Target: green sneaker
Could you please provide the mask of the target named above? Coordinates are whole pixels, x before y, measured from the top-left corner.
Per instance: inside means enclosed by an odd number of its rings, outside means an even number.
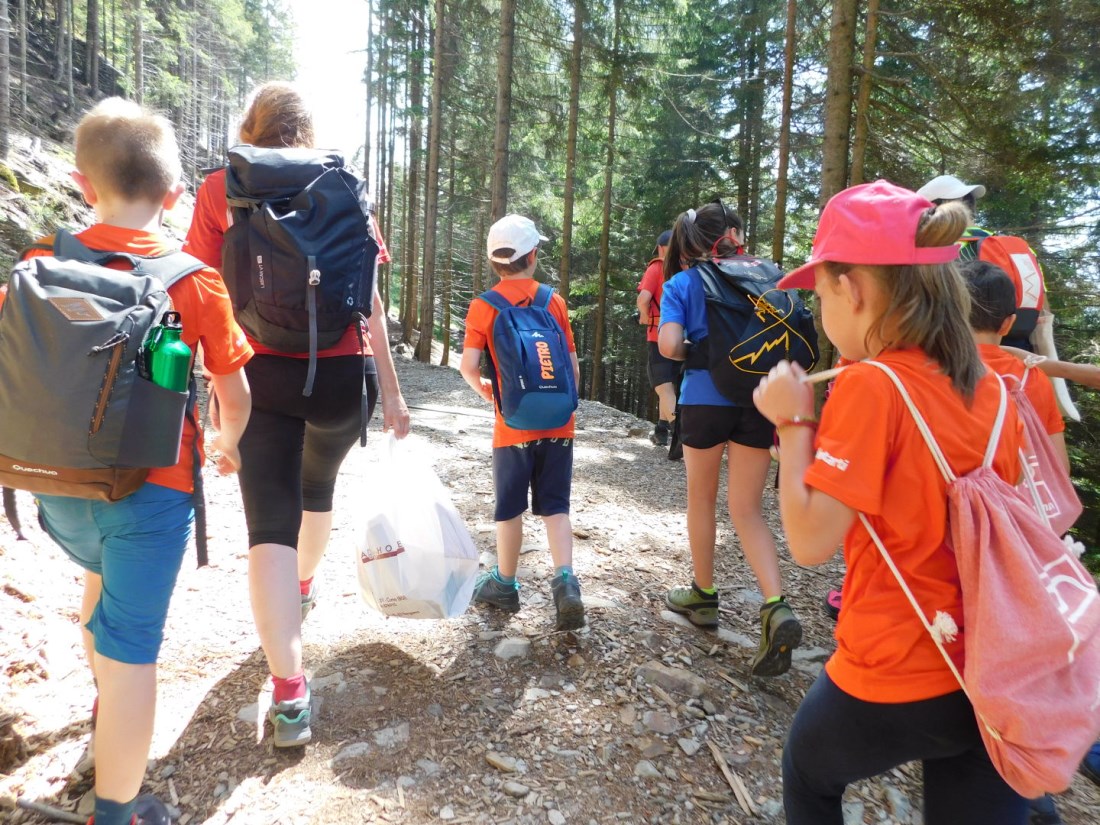
[[[473,601],[490,605],[508,612],[516,612],[520,610],[519,589],[518,581],[508,585],[500,581],[494,574],[496,567],[492,570],[483,571],[476,581],[473,596]]]
[[[308,686],[304,697],[272,704],[268,710],[268,717],[273,726],[274,732],[273,745],[277,748],[298,747],[306,745],[311,741],[312,735],[310,724],[311,718],[311,693]]]
[[[789,606],[782,597],[777,601],[763,606],[760,611],[762,633],[759,648],[752,662],[750,674],[754,676],[778,676],[790,669],[792,650],[800,644],[802,636],[802,627]]]
[[[674,588],[668,591],[665,599],[667,607],[674,612],[686,616],[691,623],[700,627],[714,627],[718,625],[718,615],[719,601],[717,593],[708,594],[701,590],[693,580],[690,587],[684,587]]]

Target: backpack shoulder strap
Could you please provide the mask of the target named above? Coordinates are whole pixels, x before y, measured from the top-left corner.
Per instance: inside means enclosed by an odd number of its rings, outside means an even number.
[[[494,308],[501,311],[515,306],[510,302],[499,292],[494,289],[490,289],[479,295],[479,299],[487,303]]]
[[[135,268],[145,274],[157,277],[164,285],[166,289],[172,286],[183,278],[200,270],[206,268],[206,264],[195,257],[182,251],[174,251],[161,256],[144,258],[139,256]]]
[[[536,293],[532,301],[531,306],[544,309],[548,307],[555,290],[547,284],[540,283],[537,288]]]

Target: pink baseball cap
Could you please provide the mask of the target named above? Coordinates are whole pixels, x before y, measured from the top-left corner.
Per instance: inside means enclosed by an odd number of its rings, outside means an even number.
[[[920,216],[934,204],[912,191],[883,180],[847,188],[831,198],[822,212],[813,244],[810,261],[792,271],[779,281],[778,288],[814,288],[814,267],[825,261],[869,265],[901,265],[945,263],[958,258],[959,250],[956,245],[937,247],[917,247],[915,240]]]

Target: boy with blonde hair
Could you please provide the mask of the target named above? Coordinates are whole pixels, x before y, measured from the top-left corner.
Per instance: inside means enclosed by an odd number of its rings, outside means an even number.
[[[169,601],[192,529],[195,454],[202,460],[202,433],[188,417],[184,424],[178,461],[174,466],[151,469],[141,487],[121,500],[111,501],[38,494],[40,520],[48,534],[86,573],[80,616],[85,648],[98,692],[93,708],[96,810],[88,825],[168,825],[168,809],[151,794],[139,795],[153,733],[156,691],[156,667]],[[164,213],[172,209],[183,191],[178,146],[170,123],[131,102],[112,97],[85,114],[75,131],[76,182],[99,222],[74,236],[92,250],[158,258],[175,250],[159,229]],[[242,368],[253,354],[234,318],[225,287],[216,271],[204,267],[170,285],[168,293],[182,320],[182,339],[194,352],[200,343],[220,404],[220,432],[214,444],[221,473],[236,472],[240,462],[237,445],[250,413],[250,396]],[[52,237],[32,248],[26,256],[52,255]],[[129,262],[117,258],[108,265],[113,269],[129,270]]]
[[[527,509],[530,488],[532,513],[542,516],[555,569],[552,585],[557,630],[573,630],[584,626],[584,610],[579,583],[572,568],[572,529],[569,515],[575,417],[570,415],[565,425],[547,430],[520,430],[507,425],[494,398],[493,382],[480,375],[481,352],[488,347],[493,365],[500,363],[496,356],[493,329],[499,311],[486,300],[476,297],[471,303],[466,320],[466,331],[460,371],[469,386],[496,409],[493,439],[493,476],[496,502],[494,518],[497,524],[497,566],[481,574],[474,589],[474,600],[512,613],[521,609],[516,575],[523,536],[522,515]],[[493,290],[514,306],[531,305],[541,285],[534,278],[540,240],[544,240],[530,219],[517,215],[506,215],[489,229],[486,251],[491,265],[500,280]],[[564,298],[554,293],[547,307],[565,337],[575,386],[579,386],[579,365]]]

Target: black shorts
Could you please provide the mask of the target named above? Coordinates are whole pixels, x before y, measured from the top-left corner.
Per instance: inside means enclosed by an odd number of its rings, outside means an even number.
[[[754,407],[703,405],[685,405],[680,408],[679,421],[681,429],[681,442],[685,446],[697,449],[708,449],[729,441],[746,447],[769,449],[774,443],[774,426]]]
[[[652,388],[668,383],[674,383],[681,372],[682,362],[666,358],[660,354],[657,342],[649,341],[648,346],[648,356],[647,373]]]
[[[528,488],[531,492],[531,509],[534,515],[545,516],[569,513],[573,456],[573,440],[566,438],[544,438],[518,445],[493,448],[493,477],[496,500],[494,518],[497,522],[511,520],[528,509]]]
[[[336,479],[343,460],[360,437],[363,378],[366,371],[369,421],[379,391],[374,359],[353,355],[318,358],[316,378],[312,396],[302,396],[309,360],[258,354],[244,367],[252,395],[252,413],[240,443],[242,465],[238,475],[249,536],[249,546],[270,542],[296,548],[303,510],[314,512],[331,512]]]

